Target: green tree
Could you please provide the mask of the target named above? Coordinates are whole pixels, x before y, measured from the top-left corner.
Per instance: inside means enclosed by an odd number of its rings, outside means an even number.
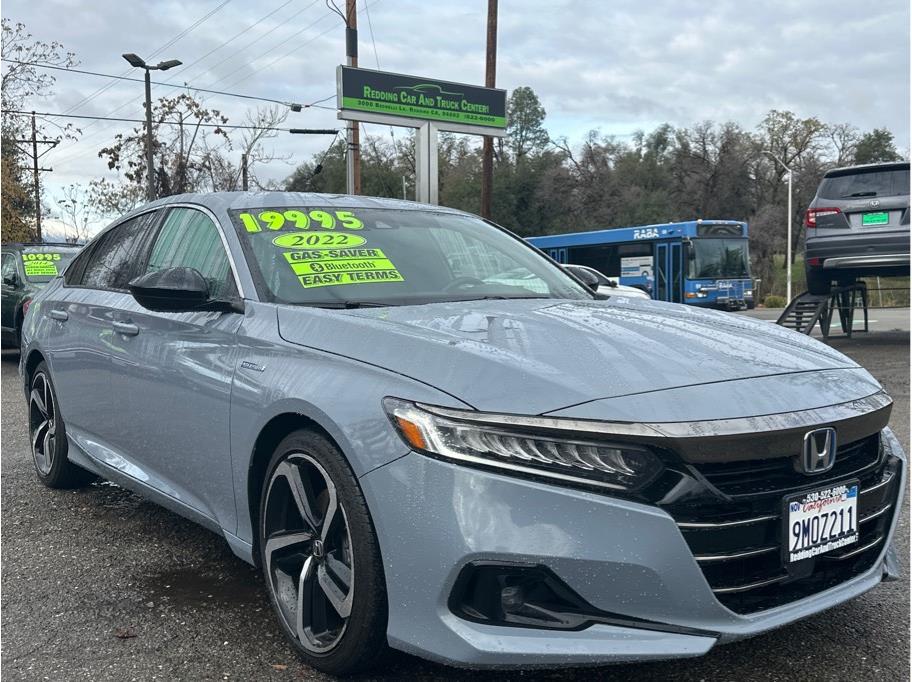
[[[549,136],[543,124],[546,114],[545,110],[533,89],[527,86],[522,86],[513,90],[507,104],[508,123],[506,131],[508,148],[513,158],[517,162],[527,155],[539,152],[545,148],[549,140]]]
[[[48,43],[34,39],[22,23],[14,23],[2,18],[2,47],[3,71],[0,83],[0,143],[2,159],[2,188],[0,192],[2,207],[2,228],[4,240],[29,240],[35,238],[35,201],[32,189],[33,178],[27,176],[28,157],[14,141],[32,137],[30,117],[17,113],[35,107],[34,99],[52,95],[55,79],[49,72],[36,68],[33,62],[69,68],[78,64],[74,54],[65,50],[62,44],[55,41]],[[38,137],[75,137],[79,132],[71,125],[61,126],[55,122],[37,117]]]
[[[885,128],[879,128],[864,134],[858,142],[855,149],[854,164],[864,164],[882,162],[898,161],[902,158],[895,147],[893,134]]]

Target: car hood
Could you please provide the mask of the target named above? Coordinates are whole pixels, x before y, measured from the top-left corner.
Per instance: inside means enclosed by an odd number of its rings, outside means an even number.
[[[479,410],[539,414],[590,401],[735,380],[857,367],[849,358],[819,342],[776,325],[735,314],[701,310],[682,305],[618,297],[604,301],[532,300],[494,300],[348,310],[332,310],[286,306],[278,306],[279,333],[285,340],[376,365],[436,387]]]

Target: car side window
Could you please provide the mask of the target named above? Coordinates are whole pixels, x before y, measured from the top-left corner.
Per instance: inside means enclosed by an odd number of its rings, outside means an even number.
[[[122,223],[109,230],[99,238],[99,242],[93,247],[81,277],[75,284],[90,288],[125,291],[136,270],[138,257],[141,253],[147,226],[152,222],[153,212],[137,216]]]
[[[210,297],[218,299],[236,298],[238,294],[226,251],[217,227],[205,213],[194,209],[178,207],[170,210],[157,236],[150,255],[146,272],[175,267],[193,268],[200,272],[209,285]]]
[[[2,270],[0,270],[0,275],[4,280],[17,274],[16,263],[16,258],[14,254],[8,253],[4,253],[2,256]]]

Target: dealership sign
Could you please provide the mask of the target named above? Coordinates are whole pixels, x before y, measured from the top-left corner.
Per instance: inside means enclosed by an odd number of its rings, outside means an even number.
[[[506,91],[419,77],[344,66],[340,66],[338,76],[338,106],[340,110],[456,124],[498,129],[506,128]]]

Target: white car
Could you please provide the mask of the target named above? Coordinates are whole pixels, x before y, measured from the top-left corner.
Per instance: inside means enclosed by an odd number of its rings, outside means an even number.
[[[581,273],[585,272],[599,280],[598,281],[597,293],[612,296],[626,296],[632,298],[650,299],[651,297],[647,292],[639,288],[620,284],[616,278],[609,277],[595,269],[587,266],[571,264],[561,265],[573,274],[587,282],[587,277]]]

